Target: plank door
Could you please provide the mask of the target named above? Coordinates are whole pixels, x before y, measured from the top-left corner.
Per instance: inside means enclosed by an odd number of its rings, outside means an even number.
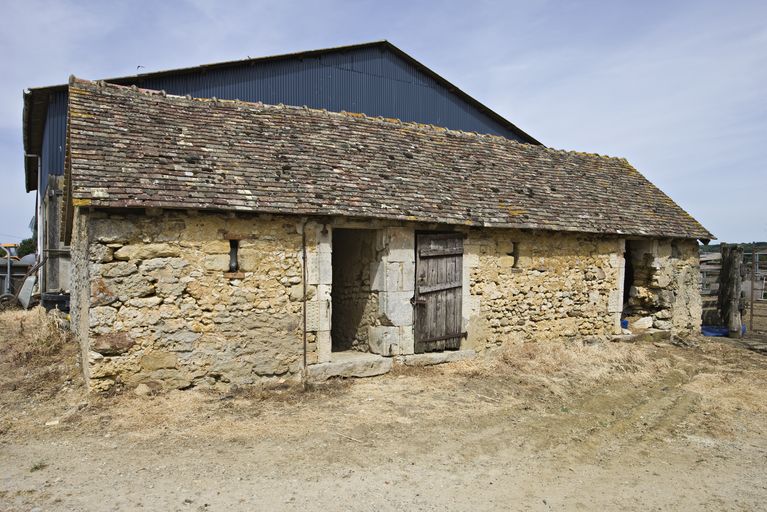
[[[416,277],[414,302],[415,306],[415,352],[419,353],[446,350],[459,350],[462,333],[462,271],[463,237],[462,233],[416,233]]]

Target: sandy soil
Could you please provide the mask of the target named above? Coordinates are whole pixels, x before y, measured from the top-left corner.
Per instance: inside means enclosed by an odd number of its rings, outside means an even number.
[[[7,511],[153,510],[166,511],[295,510],[543,510],[764,510],[767,490],[767,357],[724,343],[705,340],[694,347],[613,344],[543,347],[539,343],[511,347],[487,360],[415,369],[401,369],[380,378],[333,382],[311,389],[239,390],[226,394],[198,391],[174,392],[164,396],[140,397],[129,393],[110,397],[86,396],[76,376],[73,347],[66,345],[56,355],[22,363],[3,352],[0,376],[0,509]]]

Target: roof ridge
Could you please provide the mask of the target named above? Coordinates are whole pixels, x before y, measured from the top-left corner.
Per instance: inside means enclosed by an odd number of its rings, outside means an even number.
[[[421,131],[428,131],[468,137],[468,138],[497,140],[508,144],[526,148],[534,147],[538,150],[542,149],[552,153],[570,155],[575,154],[584,156],[627,161],[624,157],[613,156],[587,152],[554,148],[542,145],[533,145],[508,138],[500,135],[467,131],[444,127],[437,125],[412,121],[404,121],[398,118],[389,118],[382,116],[370,116],[362,112],[335,111],[310,107],[303,105],[272,104],[261,102],[253,102],[236,99],[223,99],[215,97],[207,98],[168,94],[163,90],[141,88],[135,85],[126,86],[101,80],[93,81],[70,75],[69,84],[70,88],[77,84],[95,87],[102,89],[112,89],[150,96],[158,96],[199,103],[230,104],[249,106],[266,109],[283,109],[300,110],[319,113],[332,116],[341,116],[408,127]]]

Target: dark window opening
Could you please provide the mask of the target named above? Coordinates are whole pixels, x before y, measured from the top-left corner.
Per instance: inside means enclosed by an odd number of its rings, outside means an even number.
[[[230,250],[229,254],[230,258],[229,265],[229,272],[237,272],[239,269],[238,254],[239,244],[239,240],[230,240]]]

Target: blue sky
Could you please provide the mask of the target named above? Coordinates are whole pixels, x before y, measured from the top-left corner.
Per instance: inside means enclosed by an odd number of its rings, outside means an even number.
[[[21,131],[22,91],[28,87],[65,83],[70,74],[92,79],[133,74],[140,65],[143,72],[382,39],[389,40],[549,146],[625,157],[724,242],[767,240],[767,166],[761,152],[767,143],[767,1],[566,1],[356,2],[161,1],[112,2],[1,0],[0,11],[0,175],[3,184],[0,205],[0,242],[30,236],[27,226],[34,210],[34,194],[24,194]]]

